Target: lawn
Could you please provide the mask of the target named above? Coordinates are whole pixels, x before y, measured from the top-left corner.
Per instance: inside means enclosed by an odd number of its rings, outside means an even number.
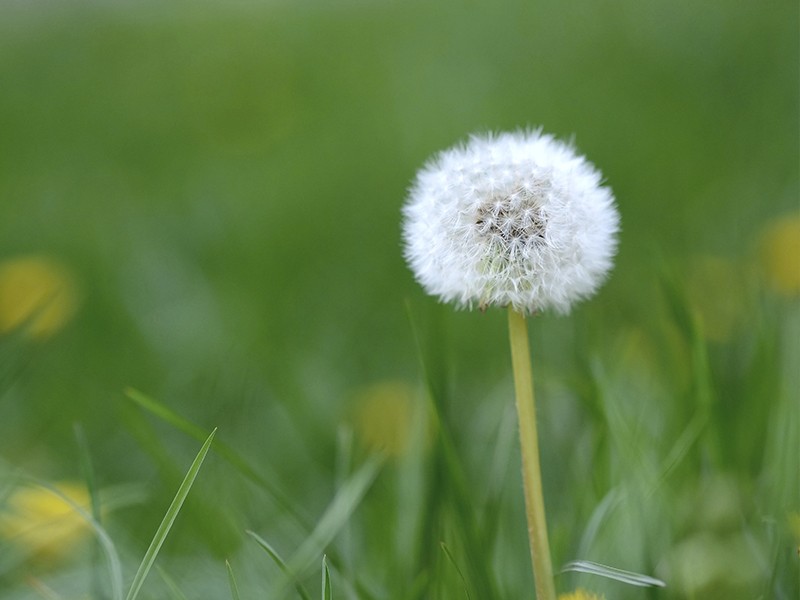
[[[5,0],[0,3],[0,600],[116,598],[128,589],[175,495],[212,429],[216,435],[139,594],[140,599],[321,597],[324,557],[334,599],[533,599],[505,311],[460,311],[424,294],[402,257],[401,210],[415,173],[431,155],[476,133],[539,127],[573,144],[599,168],[616,197],[622,223],[616,266],[600,292],[565,316],[547,312],[528,320],[539,415],[539,436],[551,551],[559,593],[588,590],[607,599],[797,599],[800,594],[800,106],[798,7],[795,2],[624,0],[620,2],[355,0],[237,1]],[[643,587],[569,567],[584,560],[655,578],[667,585]]]

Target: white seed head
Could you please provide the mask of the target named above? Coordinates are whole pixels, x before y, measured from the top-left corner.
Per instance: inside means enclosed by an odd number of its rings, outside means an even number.
[[[551,308],[565,314],[574,302],[592,295],[608,275],[616,249],[619,217],[611,190],[603,186],[601,173],[569,145],[536,130],[471,137],[468,142],[437,154],[417,174],[403,210],[405,256],[419,283],[431,294],[464,307],[498,305],[511,305],[517,310],[530,313]]]

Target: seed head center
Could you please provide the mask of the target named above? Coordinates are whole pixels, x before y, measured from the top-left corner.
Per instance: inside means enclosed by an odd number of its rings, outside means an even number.
[[[520,190],[508,195],[499,195],[490,199],[478,208],[475,223],[481,236],[486,237],[494,245],[498,245],[507,249],[516,246],[538,245],[544,242],[546,226],[546,219],[541,209],[539,199],[536,194]]]

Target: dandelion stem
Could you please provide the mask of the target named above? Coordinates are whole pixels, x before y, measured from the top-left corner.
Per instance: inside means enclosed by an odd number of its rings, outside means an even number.
[[[541,478],[534,393],[527,326],[523,314],[509,307],[509,332],[515,387],[516,402],[519,424],[523,482],[530,548],[537,600],[556,600],[553,576],[546,525],[544,502]]]

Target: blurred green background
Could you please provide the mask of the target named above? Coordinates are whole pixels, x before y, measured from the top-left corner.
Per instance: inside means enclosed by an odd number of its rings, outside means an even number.
[[[531,322],[548,514],[555,566],[582,558],[661,577],[668,587],[644,590],[594,576],[559,575],[560,591],[582,586],[612,598],[798,598],[800,529],[800,307],[798,303],[798,5],[792,1],[511,1],[84,2],[0,1],[0,311],[13,311],[26,284],[48,301],[22,321],[0,316],[0,498],[8,511],[21,473],[50,482],[85,480],[74,423],[82,427],[98,486],[123,506],[103,517],[129,580],[200,443],[136,406],[124,392],[134,387],[237,449],[313,524],[376,443],[392,446],[379,476],[331,544],[334,591],[338,598],[533,598],[515,443],[510,367],[503,310],[469,314],[438,306],[418,288],[402,259],[400,208],[413,173],[434,152],[479,132],[535,126],[573,142],[601,169],[617,197],[623,225],[616,269],[599,295],[564,318],[544,314]],[[245,597],[263,596],[281,572],[245,533],[251,528],[289,557],[310,535],[270,493],[212,452],[158,561],[189,598],[228,598],[224,559],[230,559]],[[88,544],[69,541],[71,559],[41,558],[42,551],[9,534],[0,540],[0,598],[40,598],[45,584],[66,598],[102,597],[105,573]],[[165,579],[153,572],[142,597],[171,598]],[[302,578],[316,596],[319,562]],[[433,403],[426,392],[420,357],[433,380]]]

